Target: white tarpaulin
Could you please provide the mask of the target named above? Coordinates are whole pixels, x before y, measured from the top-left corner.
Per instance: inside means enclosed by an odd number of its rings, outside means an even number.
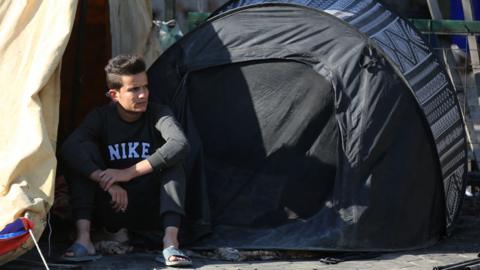
[[[54,180],[57,162],[55,156],[59,112],[60,90],[60,63],[70,35],[76,12],[77,0],[46,0],[42,1],[28,0],[1,0],[0,5],[0,163],[0,230],[18,217],[25,216],[35,224],[34,234],[38,239],[45,226],[45,217],[53,202]],[[0,257],[0,265],[17,257],[33,246],[31,240],[21,247]]]
[[[109,0],[110,28],[112,44],[112,57],[121,54],[137,54],[143,56],[147,66],[147,68],[159,57],[162,52],[160,45],[157,30],[152,21],[153,16],[151,4],[151,0],[131,0],[127,1],[117,0]]]

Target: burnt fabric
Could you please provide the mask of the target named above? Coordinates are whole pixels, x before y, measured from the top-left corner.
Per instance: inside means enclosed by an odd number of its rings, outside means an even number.
[[[229,246],[238,248],[367,251],[385,251],[420,248],[434,243],[447,231],[445,193],[456,191],[445,191],[442,175],[445,171],[441,165],[429,122],[401,72],[366,36],[329,14],[299,5],[263,4],[224,10],[173,45],[149,69],[149,83],[153,99],[171,104],[177,118],[182,124],[191,146],[189,161],[191,178],[187,182],[186,215],[194,220],[199,217],[207,204],[214,233],[192,244],[199,248]],[[451,152],[449,158],[459,153]]]

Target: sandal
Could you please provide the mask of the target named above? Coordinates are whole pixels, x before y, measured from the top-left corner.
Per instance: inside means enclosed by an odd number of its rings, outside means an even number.
[[[173,246],[169,246],[171,247],[166,248],[162,251],[163,257],[159,256],[158,256],[154,259],[159,262],[163,263],[167,266],[177,267],[181,267],[192,266],[192,260],[184,253],[179,249]],[[180,260],[169,260],[172,256],[177,257],[182,259]]]
[[[79,243],[74,243],[69,247],[65,253],[69,252],[73,253],[73,256],[62,255],[61,258],[62,261],[73,262],[85,262],[94,261],[99,259],[102,258],[102,254],[93,253],[95,254],[90,254],[85,246]]]

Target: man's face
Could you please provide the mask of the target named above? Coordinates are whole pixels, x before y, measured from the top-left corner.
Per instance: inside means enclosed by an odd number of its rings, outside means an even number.
[[[117,102],[124,111],[136,113],[136,112],[141,113],[146,111],[148,103],[149,93],[147,76],[145,72],[144,72],[133,75],[122,75],[121,77],[123,85],[119,90],[110,90],[109,93],[112,99]]]

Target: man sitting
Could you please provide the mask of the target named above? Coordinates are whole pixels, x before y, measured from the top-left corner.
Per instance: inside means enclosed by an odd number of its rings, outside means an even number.
[[[178,249],[178,229],[184,212],[185,174],[182,164],[187,152],[188,144],[184,134],[169,108],[164,105],[149,103],[149,91],[145,63],[140,57],[132,55],[120,55],[111,59],[105,68],[108,91],[107,95],[112,99],[112,103],[98,108],[89,113],[81,125],[68,137],[63,146],[61,155],[70,172],[67,176],[69,184],[74,217],[76,222],[77,237],[74,243],[63,256],[64,260],[77,261],[95,260],[99,258],[90,237],[91,222],[94,210],[99,212],[100,222],[108,232],[114,233],[122,229],[164,229],[163,253],[166,266],[182,266],[191,265],[191,260]]]

